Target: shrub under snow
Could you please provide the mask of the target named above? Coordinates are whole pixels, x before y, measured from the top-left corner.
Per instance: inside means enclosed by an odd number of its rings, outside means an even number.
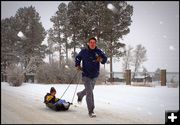
[[[6,70],[7,75],[7,79],[8,83],[12,86],[18,86],[22,85],[23,81],[24,81],[24,77],[23,72],[19,66],[14,65],[10,65]]]

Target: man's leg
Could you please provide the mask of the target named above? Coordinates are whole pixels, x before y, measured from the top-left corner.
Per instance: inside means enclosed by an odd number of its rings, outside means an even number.
[[[93,92],[97,78],[93,78],[91,81],[92,93],[92,113],[94,113],[94,107],[95,109],[94,100],[94,96]]]
[[[84,85],[85,85],[86,95],[86,100],[89,113],[93,113],[94,107],[95,107],[94,104],[94,100],[93,91],[96,80],[96,78],[92,79],[87,77],[83,77]]]
[[[84,90],[77,93],[78,98],[78,102],[81,102],[84,96],[85,94],[86,96],[86,93],[85,88]]]
[[[83,98],[86,94],[86,89],[83,90],[77,93],[78,98],[78,102],[81,102]]]

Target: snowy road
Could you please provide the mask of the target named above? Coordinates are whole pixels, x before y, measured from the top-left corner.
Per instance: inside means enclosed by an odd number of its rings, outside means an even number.
[[[42,103],[43,99],[43,96],[46,92],[52,85],[28,84],[26,84],[20,87],[14,87],[10,86],[6,83],[1,83],[1,124],[28,124],[39,123],[44,124],[48,123],[55,124],[67,124],[65,123],[74,124],[89,124],[93,123],[97,124],[120,123],[118,124],[134,123],[132,124],[139,123],[151,123],[164,124],[164,109],[168,108],[175,109],[179,107],[178,101],[179,103],[178,88],[165,88],[165,92],[169,89],[170,96],[167,98],[171,98],[167,104],[160,99],[159,101],[155,98],[149,98],[151,100],[148,102],[156,103],[153,105],[146,105],[143,97],[135,97],[138,95],[133,96],[134,91],[139,90],[139,88],[128,87],[122,86],[119,88],[116,86],[96,86],[95,92],[96,98],[96,106],[95,111],[98,117],[94,118],[89,118],[87,114],[87,110],[85,100],[84,98],[82,105],[78,105],[75,101],[68,111],[64,112],[56,112],[49,109]],[[117,94],[116,92],[123,93],[127,92],[130,90],[133,94],[126,94],[126,96],[122,97],[115,96],[113,99],[113,93],[109,98],[107,95],[106,89],[113,91]],[[156,92],[155,88],[143,88],[146,89],[151,89],[151,92]],[[65,86],[66,85],[61,85],[61,90],[67,87]],[[79,88],[81,89],[84,87],[80,84]],[[110,97],[112,98],[111,102],[108,101]],[[145,92],[141,91],[148,98]],[[60,85],[54,85],[56,88]],[[157,96],[161,98],[162,94]],[[71,94],[71,96],[73,92],[73,87],[72,89]],[[160,111],[154,111],[158,109]],[[101,93],[104,91],[104,94]],[[118,99],[121,98],[122,100]],[[118,105],[115,104],[118,103]]]
[[[2,91],[1,95],[3,102],[1,106],[1,112],[2,112],[1,116],[2,122],[0,123],[6,124],[10,123],[11,124],[15,123],[19,124],[23,123],[27,124],[40,123],[51,123],[55,124],[57,123],[59,124],[64,123],[62,124],[71,123],[77,124],[82,123],[122,123],[120,122],[126,123],[130,123],[134,121],[135,120],[131,121],[131,119],[124,119],[123,117],[117,116],[117,114],[108,113],[108,111],[99,111],[95,113],[98,114],[98,117],[93,119],[88,117],[86,108],[75,105],[71,106],[69,111],[63,112],[55,112],[43,106],[42,103],[35,103],[31,104],[27,103],[27,101],[25,97],[23,99],[23,95],[18,95],[22,97],[20,97],[10,94],[6,91]]]
[[[55,112],[43,106],[42,103],[36,103],[30,104],[26,101],[25,97],[23,98],[23,95],[19,95],[22,96],[22,97],[18,97],[14,95],[10,94],[9,95],[7,91],[2,91],[1,94],[2,99],[1,112],[2,112],[1,117],[1,123],[6,124],[11,124],[15,123],[19,124],[26,123],[24,124],[43,123],[59,124],[63,124],[70,123],[68,124],[90,123],[122,123],[120,122],[126,123],[130,123],[134,122],[134,120],[128,119],[124,119],[123,117],[119,116],[119,118],[117,114],[108,113],[108,111],[97,111],[96,114],[99,115],[95,118],[89,118],[87,114],[87,110],[86,107],[83,107],[75,105],[71,106],[69,111],[63,112]]]

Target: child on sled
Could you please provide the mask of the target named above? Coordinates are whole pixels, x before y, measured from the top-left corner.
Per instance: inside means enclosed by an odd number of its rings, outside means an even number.
[[[51,86],[50,93],[47,93],[44,98],[44,102],[46,105],[48,107],[54,110],[60,111],[61,110],[68,110],[71,103],[70,102],[66,102],[65,100],[57,98],[56,98],[55,94],[56,96],[56,90],[53,86],[52,88]]]

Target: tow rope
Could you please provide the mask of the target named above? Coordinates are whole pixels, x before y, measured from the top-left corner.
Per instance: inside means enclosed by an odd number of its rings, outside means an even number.
[[[62,98],[65,94],[70,86],[77,75],[77,73],[78,75],[80,71],[78,69],[77,71],[73,77],[72,78],[69,84],[64,92],[60,98],[61,100]],[[77,85],[76,86],[73,96],[72,100],[70,104],[73,105],[73,101],[75,96],[75,94],[77,90],[78,85],[80,80],[80,77],[78,77]]]

